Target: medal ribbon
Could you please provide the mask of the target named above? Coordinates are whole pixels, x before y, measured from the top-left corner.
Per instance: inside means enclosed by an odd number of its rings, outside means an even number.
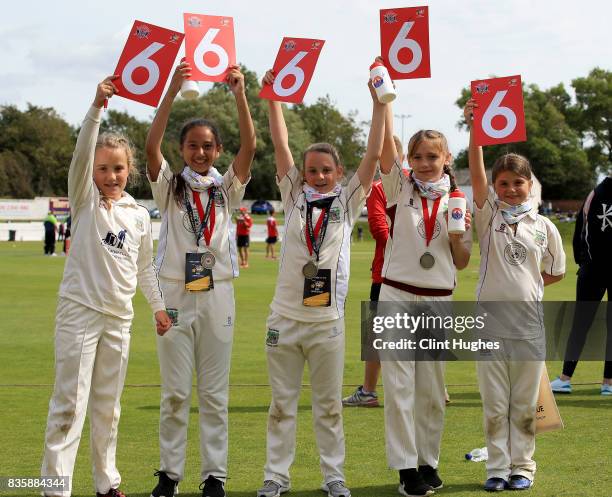
[[[198,245],[203,233],[207,247],[210,243],[215,225],[215,211],[213,202],[216,191],[215,186],[208,189],[209,196],[206,208],[204,211],[199,192],[198,192],[192,190],[193,199],[196,206],[201,223],[198,229],[196,225],[192,207],[185,192],[185,204],[192,227],[196,235],[196,245]]]
[[[306,242],[309,253],[312,257],[313,252],[316,254],[317,262],[319,261],[319,252],[325,236],[329,218],[330,207],[335,197],[319,200],[315,202],[307,202],[307,207],[305,233]],[[312,216],[314,206],[323,209],[314,228],[312,225]]]
[[[421,196],[421,201],[422,205],[425,230],[426,238],[426,246],[428,246],[433,237],[435,226],[436,218],[439,206],[441,199],[440,197],[435,200],[433,204],[431,216],[429,214],[427,198]]]

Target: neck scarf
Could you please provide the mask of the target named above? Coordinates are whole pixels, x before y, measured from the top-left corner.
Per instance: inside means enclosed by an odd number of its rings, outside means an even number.
[[[306,197],[306,201],[309,203],[324,199],[332,198],[340,195],[342,188],[340,184],[336,184],[334,188],[330,192],[324,193],[319,192],[314,188],[304,183],[303,187],[303,191]]]
[[[193,191],[204,192],[213,186],[217,187],[222,184],[223,177],[215,168],[211,166],[205,176],[193,170],[188,166],[185,166],[181,173],[183,178],[189,185]]]
[[[434,182],[421,181],[412,174],[412,178],[418,188],[420,196],[433,200],[435,200],[447,194],[450,189],[450,179],[448,174],[443,174],[441,178]]]
[[[518,222],[527,215],[532,210],[532,206],[530,201],[526,201],[520,204],[516,205],[511,205],[503,201],[496,199],[496,203],[501,212],[504,219],[509,226]]]

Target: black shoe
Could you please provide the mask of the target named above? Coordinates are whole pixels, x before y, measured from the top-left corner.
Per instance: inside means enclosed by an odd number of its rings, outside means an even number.
[[[411,468],[409,469],[404,469],[399,471],[400,479],[399,493],[407,497],[425,497],[434,493],[433,488],[425,482],[422,475],[418,472],[416,468]]]
[[[202,489],[202,497],[225,497],[224,485],[222,481],[218,479],[211,475],[200,485],[200,489]]]
[[[172,479],[163,471],[156,471],[153,476],[159,476],[159,481],[157,485],[153,490],[150,497],[173,497],[177,492],[178,482]]]
[[[431,486],[435,490],[443,488],[443,482],[440,478],[438,474],[437,470],[428,465],[418,466],[418,473],[422,476],[425,483]]]
[[[484,490],[490,492],[496,492],[503,491],[508,488],[508,482],[502,478],[497,477],[493,477],[487,479],[484,485]]]

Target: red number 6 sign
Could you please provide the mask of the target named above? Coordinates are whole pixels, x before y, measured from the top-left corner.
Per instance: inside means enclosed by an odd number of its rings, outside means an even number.
[[[222,16],[210,16],[185,13],[184,18],[186,41],[185,45],[186,59],[192,66],[192,80],[218,82],[224,81],[228,66],[236,64],[236,57],[233,18]]]
[[[284,37],[280,48],[273,66],[276,81],[271,85],[264,85],[259,95],[262,98],[271,100],[295,103],[301,103],[311,80],[324,41],[322,40]]]
[[[179,49],[184,37],[182,33],[177,32],[139,21],[135,21],[114,73],[121,77],[114,82],[119,91],[119,96],[156,107],[159,101]]]
[[[482,146],[487,145],[517,142],[526,140],[526,133],[521,79],[519,75],[507,77],[473,81],[471,85],[472,97],[479,106],[474,111],[473,129],[476,144]]]
[[[422,7],[391,9],[384,9],[380,11],[381,51],[381,55],[385,61],[392,79],[403,79],[426,78],[431,76],[429,50],[428,7]]]

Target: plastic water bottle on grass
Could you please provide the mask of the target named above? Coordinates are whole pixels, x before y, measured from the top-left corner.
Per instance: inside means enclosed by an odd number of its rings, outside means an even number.
[[[473,462],[477,462],[486,461],[488,458],[488,451],[486,447],[481,448],[477,448],[473,449],[470,453],[465,454],[465,459]]]

